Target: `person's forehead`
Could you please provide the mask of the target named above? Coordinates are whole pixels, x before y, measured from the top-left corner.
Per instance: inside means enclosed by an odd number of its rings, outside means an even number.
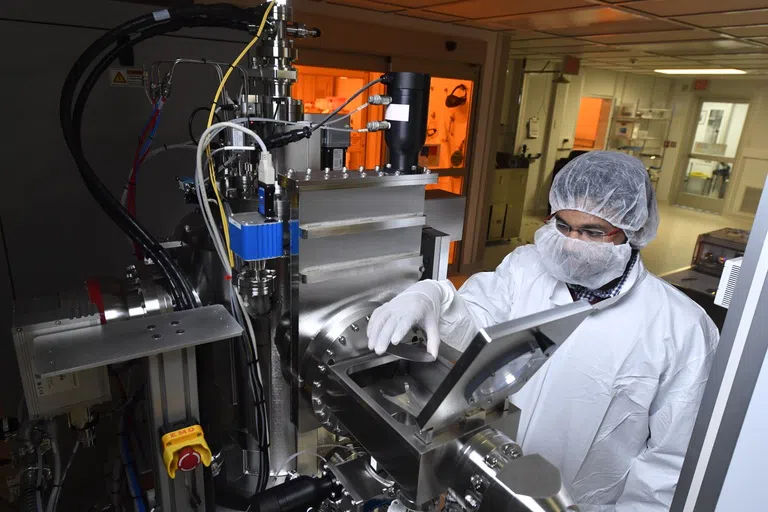
[[[561,219],[573,227],[592,226],[598,226],[608,228],[614,226],[607,221],[597,216],[574,210],[560,210],[555,214]]]

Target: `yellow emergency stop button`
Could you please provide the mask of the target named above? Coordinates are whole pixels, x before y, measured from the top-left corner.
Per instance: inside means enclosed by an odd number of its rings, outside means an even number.
[[[201,463],[208,467],[211,463],[212,456],[211,451],[206,442],[202,428],[198,425],[191,425],[166,433],[161,439],[163,446],[163,461],[169,476],[174,479],[177,471],[192,471]]]

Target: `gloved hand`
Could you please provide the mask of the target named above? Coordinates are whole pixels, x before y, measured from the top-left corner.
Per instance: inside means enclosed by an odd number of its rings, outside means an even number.
[[[385,352],[390,343],[397,344],[403,339],[411,328],[417,325],[422,327],[426,331],[427,339],[427,351],[436,359],[440,342],[438,325],[442,301],[442,294],[440,286],[436,283],[429,281],[422,281],[412,286],[386,304],[376,309],[372,315],[367,327],[368,343],[368,348],[380,355]]]

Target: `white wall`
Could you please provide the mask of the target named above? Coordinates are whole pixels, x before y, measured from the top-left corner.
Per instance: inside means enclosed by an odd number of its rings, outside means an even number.
[[[520,119],[521,127],[517,137],[517,148],[524,144],[529,145],[529,152],[536,154],[542,150],[545,139],[544,132],[548,116],[552,115],[551,124],[552,129],[548,146],[541,159],[531,164],[525,203],[526,211],[533,212],[546,210],[551,173],[556,159],[567,156],[573,143],[581,96],[591,96],[613,98],[615,106],[623,104],[637,104],[639,108],[670,108],[673,79],[583,67],[578,76],[568,76],[569,84],[552,84],[553,74],[526,74]],[[541,133],[539,139],[528,139],[523,127],[529,118],[536,115],[540,118]],[[526,70],[539,70],[544,67],[545,61],[528,61]],[[557,88],[554,108],[549,113],[552,89]]]

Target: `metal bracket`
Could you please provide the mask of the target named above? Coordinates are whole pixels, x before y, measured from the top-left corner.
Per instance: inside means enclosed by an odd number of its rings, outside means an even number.
[[[222,305],[213,305],[200,308],[131,319],[78,329],[38,336],[33,341],[32,361],[35,373],[44,377],[64,374],[163,353],[238,336],[242,333],[243,329]]]

